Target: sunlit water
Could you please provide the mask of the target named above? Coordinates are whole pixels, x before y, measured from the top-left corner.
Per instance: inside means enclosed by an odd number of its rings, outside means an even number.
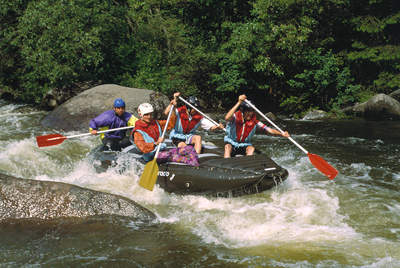
[[[58,267],[87,265],[100,266],[160,266],[273,267],[400,267],[400,164],[399,160],[400,144],[400,133],[394,134],[400,127],[397,122],[381,123],[346,122],[334,123],[287,121],[283,127],[288,129],[296,141],[312,153],[318,154],[339,170],[340,174],[332,182],[314,168],[305,154],[286,139],[261,135],[255,136],[256,146],[289,171],[289,177],[284,183],[273,189],[260,194],[227,199],[169,194],[157,186],[151,193],[137,185],[143,166],[138,163],[131,163],[122,175],[117,167],[98,175],[86,156],[100,143],[96,137],[69,139],[56,146],[37,148],[35,136],[59,132],[39,126],[40,121],[46,113],[22,105],[10,104],[0,101],[0,172],[27,179],[58,181],[124,196],[135,201],[154,212],[158,218],[156,223],[148,225],[137,225],[129,219],[111,216],[81,221],[74,219],[63,219],[46,222],[29,221],[9,222],[0,225],[0,266],[20,267],[24,265]],[[206,139],[221,145],[222,134],[204,134]],[[374,127],[386,130],[378,133],[372,131]],[[119,165],[125,165],[125,159],[121,156]],[[62,135],[80,134],[70,132]]]

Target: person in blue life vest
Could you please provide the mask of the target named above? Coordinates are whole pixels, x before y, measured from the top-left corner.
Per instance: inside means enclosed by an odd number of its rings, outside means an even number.
[[[97,131],[123,127],[130,126],[134,126],[138,119],[130,113],[125,111],[125,103],[122,98],[117,98],[114,102],[112,110],[106,111],[94,118],[89,122],[89,130],[92,135],[97,135]],[[126,130],[119,130],[100,134],[101,141],[106,147],[106,149],[114,151],[120,151],[121,149],[131,145],[129,138],[126,134]]]
[[[138,108],[138,112],[140,119],[136,122],[135,127],[131,133],[133,143],[138,151],[142,154],[142,159],[146,162],[150,161],[153,159],[158,145],[161,144],[160,150],[162,151],[166,148],[166,144],[163,142],[165,138],[161,137],[164,128],[168,120],[155,120],[153,117],[154,107],[149,103],[141,103]],[[177,104],[177,93],[175,93],[173,99],[170,103],[164,110],[169,112],[172,106]],[[175,116],[172,112],[170,120],[167,127],[167,130],[171,130],[175,123]]]
[[[207,131],[213,131],[219,129],[224,129],[224,127],[221,123],[218,125],[213,124],[211,121],[205,118],[200,114],[189,106],[183,105],[175,109],[176,118],[176,122],[174,127],[171,131],[169,136],[173,143],[179,148],[189,145],[194,145],[195,151],[199,154],[201,153],[202,145],[202,137],[195,134],[199,127]],[[200,109],[200,103],[198,99],[194,96],[189,96],[187,100],[190,104],[199,109]],[[169,110],[165,110],[166,114],[168,114]],[[178,96],[181,93],[177,92]]]
[[[227,126],[226,130],[227,134],[224,138],[225,148],[224,157],[227,158],[240,154],[241,155],[254,155],[255,147],[251,144],[251,139],[258,128],[263,130],[268,133],[285,137],[290,137],[289,133],[286,131],[282,133],[275,129],[269,127],[257,120],[255,112],[244,100],[246,99],[246,95],[240,95],[237,102],[226,115],[225,119],[227,122]]]

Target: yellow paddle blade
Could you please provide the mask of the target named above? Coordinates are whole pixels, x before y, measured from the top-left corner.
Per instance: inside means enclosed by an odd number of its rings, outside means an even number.
[[[144,188],[148,190],[152,191],[156,182],[158,175],[159,168],[155,158],[152,161],[148,162],[145,166],[144,170],[139,181],[139,185]]]

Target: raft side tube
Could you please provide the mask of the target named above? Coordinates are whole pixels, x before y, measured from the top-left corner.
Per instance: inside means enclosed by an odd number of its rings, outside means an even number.
[[[287,177],[287,171],[278,166],[277,164],[267,157],[262,155],[250,156],[224,159],[220,157],[217,159],[211,159],[202,163],[199,167],[177,165],[177,163],[164,163],[159,166],[160,171],[158,179],[158,184],[168,192],[173,192],[183,194],[195,194],[199,193],[204,194],[210,194],[216,196],[226,195],[230,190],[233,196],[237,196],[243,194],[251,188],[255,188],[252,192],[260,192],[275,186]]]

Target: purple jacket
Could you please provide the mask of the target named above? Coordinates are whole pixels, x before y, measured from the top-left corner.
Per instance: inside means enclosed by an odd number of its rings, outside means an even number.
[[[126,112],[120,117],[115,114],[114,110],[109,110],[104,112],[98,116],[92,119],[89,124],[90,130],[99,130],[100,127],[102,131],[103,130],[117,128],[128,126],[134,126],[135,122],[136,122],[137,118],[133,116],[130,113]],[[119,131],[105,133],[105,137],[110,138],[117,138],[121,139],[125,137],[126,133],[126,130],[117,130]]]

